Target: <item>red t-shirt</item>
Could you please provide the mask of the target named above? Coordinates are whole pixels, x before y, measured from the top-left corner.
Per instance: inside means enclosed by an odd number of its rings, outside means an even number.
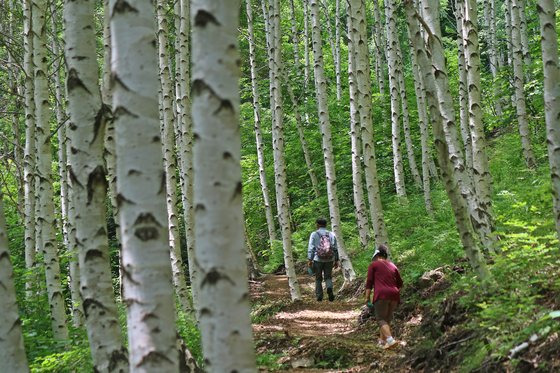
[[[393,300],[394,301],[400,302],[400,289],[403,285],[403,283],[398,268],[391,262],[387,260],[377,260],[369,264],[366,285],[366,289],[374,289],[374,294],[373,303],[379,299]]]

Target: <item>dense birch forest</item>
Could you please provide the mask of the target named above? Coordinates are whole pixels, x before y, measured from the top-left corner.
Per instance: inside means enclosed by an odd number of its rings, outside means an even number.
[[[0,0],[0,372],[225,372],[290,371],[299,372],[552,372],[560,370],[560,4],[558,0],[102,0]],[[377,344],[379,314],[371,312],[366,281],[375,250],[386,247],[404,282],[391,326],[397,345],[390,351]],[[328,300],[315,290],[313,233],[320,231],[323,217],[337,247],[331,286],[326,278]]]

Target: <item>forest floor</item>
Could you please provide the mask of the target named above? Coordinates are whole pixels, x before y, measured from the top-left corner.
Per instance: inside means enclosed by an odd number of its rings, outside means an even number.
[[[393,350],[387,351],[377,345],[378,329],[375,320],[367,319],[363,322],[358,322],[363,311],[363,286],[357,282],[356,286],[343,290],[332,303],[326,299],[321,302],[316,301],[314,294],[314,277],[305,275],[298,276],[302,292],[302,301],[291,303],[286,276],[270,274],[251,284],[253,303],[261,306],[260,317],[258,305],[256,319],[253,324],[261,371],[266,371],[279,369],[294,372],[348,372],[395,371],[395,360],[402,360],[405,356],[402,350],[410,333],[419,323],[421,316],[412,314],[398,329],[399,346]],[[335,275],[335,289],[340,286],[340,274]],[[406,366],[396,371],[407,371]]]
[[[461,304],[460,298],[464,296],[464,291],[454,291],[450,282],[464,273],[466,263],[460,260],[456,265],[441,267],[428,273],[415,283],[405,285],[402,294],[403,302],[396,311],[392,327],[393,334],[400,343],[397,347],[388,351],[377,345],[378,326],[374,318],[368,315],[364,302],[364,280],[359,278],[354,284],[339,292],[334,301],[316,301],[314,294],[314,276],[298,275],[303,300],[291,303],[286,275],[270,274],[250,283],[253,307],[252,318],[256,344],[257,360],[261,372],[284,371],[307,373],[319,372],[560,372],[560,338],[558,332],[547,332],[531,343],[513,360],[504,355],[494,354],[488,346],[480,357],[472,347],[481,344],[489,346],[492,335],[472,327],[472,316],[467,308]],[[335,290],[342,286],[342,276],[339,271],[334,271]],[[560,301],[557,293],[547,295],[550,301]],[[431,304],[422,303],[418,300],[423,299]]]

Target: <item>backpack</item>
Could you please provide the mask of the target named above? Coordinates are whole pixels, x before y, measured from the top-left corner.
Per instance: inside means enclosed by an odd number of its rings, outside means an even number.
[[[319,244],[317,250],[317,255],[319,259],[331,259],[334,255],[334,253],[331,244],[330,238],[330,234],[328,233],[325,235],[321,235],[321,234],[317,232],[319,235],[320,241],[319,239]]]

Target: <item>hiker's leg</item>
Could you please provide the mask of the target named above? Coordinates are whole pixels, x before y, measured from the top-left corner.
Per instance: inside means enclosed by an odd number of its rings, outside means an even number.
[[[316,281],[315,286],[315,290],[316,296],[318,300],[322,299],[323,295],[322,280],[323,282],[323,263],[314,260],[313,265],[315,273],[315,279]]]
[[[333,287],[332,277],[332,273],[334,262],[325,262],[324,264],[323,262],[324,271],[324,275],[326,287],[328,289],[332,289]]]
[[[391,332],[387,321],[389,308],[389,301],[382,299],[378,299],[380,300],[375,301],[374,305],[375,315],[377,320],[380,327],[380,337],[384,342],[390,335],[391,337]]]

